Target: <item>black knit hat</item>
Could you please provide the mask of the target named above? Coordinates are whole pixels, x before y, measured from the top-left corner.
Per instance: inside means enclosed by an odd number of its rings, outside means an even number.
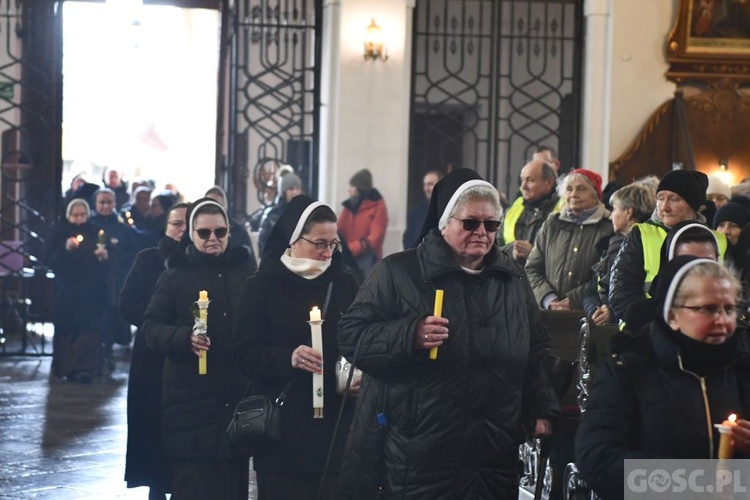
[[[707,175],[699,171],[685,170],[674,170],[667,173],[661,180],[658,185],[656,192],[667,190],[676,193],[684,199],[691,207],[697,213],[706,201],[706,190],[708,186],[708,179]]]
[[[349,184],[354,187],[361,192],[365,192],[371,190],[373,187],[373,180],[371,172],[367,169],[362,169],[354,174],[349,180]]]
[[[478,173],[470,169],[462,168],[454,170],[442,178],[434,187],[427,214],[423,223],[421,231],[419,236],[414,244],[418,245],[431,230],[438,228],[440,220],[449,204],[452,200],[454,194],[466,183],[472,181],[479,181],[490,186],[490,184],[485,182]]]
[[[727,221],[735,223],[741,228],[750,223],[750,199],[743,196],[736,196],[731,198],[727,204],[718,209],[713,221],[713,227],[716,228],[723,222]]]

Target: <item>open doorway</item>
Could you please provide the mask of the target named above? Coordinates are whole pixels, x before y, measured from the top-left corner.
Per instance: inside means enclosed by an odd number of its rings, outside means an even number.
[[[120,171],[128,182],[152,180],[157,194],[168,184],[173,184],[187,200],[198,199],[214,182],[216,149],[217,95],[220,31],[220,16],[217,10],[141,4],[137,1],[82,2],[69,0],[63,3],[63,192],[69,188],[73,177],[82,172],[87,181],[100,184],[106,167]]]

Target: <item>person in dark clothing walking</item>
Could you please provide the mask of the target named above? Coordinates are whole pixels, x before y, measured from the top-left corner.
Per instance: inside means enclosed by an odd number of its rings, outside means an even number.
[[[103,312],[102,339],[104,354],[104,367],[110,372],[114,371],[113,344],[128,345],[131,340],[130,325],[119,315],[119,294],[135,255],[133,234],[131,229],[122,222],[115,211],[115,195],[109,188],[102,188],[95,193],[95,213],[91,218],[91,223],[100,230],[97,240],[98,244],[104,244],[109,254],[107,261],[105,303]]]
[[[228,217],[222,205],[209,198],[201,198],[189,206],[186,216],[188,225],[177,251],[169,258],[168,269],[161,274],[143,320],[142,330],[148,347],[166,356],[162,376],[162,425],[163,449],[171,464],[172,497],[176,500],[248,499],[248,460],[232,457],[226,432],[234,408],[247,383],[231,360],[231,326],[244,281],[255,271],[245,247],[233,247],[228,251]],[[208,294],[207,336],[199,334],[201,330],[195,323],[196,303],[202,290]],[[199,357],[203,351],[207,357],[207,374],[199,375]]]
[[[576,461],[583,478],[605,500],[624,498],[624,459],[716,459],[718,451],[719,435],[714,427],[733,413],[741,416],[731,434],[735,458],[750,458],[750,421],[745,420],[750,413],[750,355],[746,346],[746,331],[736,331],[739,284],[730,271],[713,260],[684,255],[662,264],[655,292],[657,317],[639,334],[619,333],[613,337],[610,347],[612,354],[598,372],[576,437]]]
[[[104,305],[105,277],[107,250],[96,246],[97,228],[89,221],[90,207],[84,199],[72,199],[67,206],[66,217],[54,229],[48,245],[48,263],[55,273],[56,293],[53,322],[54,328],[52,369],[55,377],[64,377],[73,382],[90,382],[93,375],[101,370],[102,357],[101,342],[101,317]]]
[[[128,380],[127,407],[128,433],[125,478],[129,488],[144,486],[150,487],[149,500],[162,500],[171,489],[168,466],[161,445],[161,425],[160,420],[162,371],[165,355],[147,347],[143,334],[139,329],[135,336]],[[158,247],[145,249],[139,252],[120,293],[120,313],[129,323],[141,329],[143,317],[152,295],[158,278],[165,269],[168,260],[178,248],[180,239],[185,231],[187,203],[179,203],[172,206],[167,215],[165,234],[159,242]]]
[[[339,338],[341,353],[365,372],[341,471],[339,499],[371,499],[381,487],[385,498],[456,499],[518,498],[518,447],[525,438],[524,426],[531,436],[547,436],[551,431],[551,420],[559,416],[559,405],[542,363],[548,352],[549,336],[523,270],[494,244],[502,215],[497,190],[470,169],[456,169],[436,184],[417,248],[388,256],[374,267],[348,311],[340,321]],[[444,291],[443,316],[432,315],[437,288]],[[436,359],[429,359],[428,350],[439,347]]]
[[[275,398],[287,383],[291,382],[282,413],[282,441],[256,449],[253,462],[257,477],[258,500],[316,500],[337,416],[345,398],[336,393],[335,365],[338,357],[337,330],[339,319],[353,301],[357,289],[353,276],[343,271],[335,213],[329,206],[301,195],[291,200],[272,230],[258,273],[246,282],[240,301],[240,307],[234,331],[234,361],[254,382],[253,391]],[[338,433],[324,488],[323,499],[333,499],[346,436],[354,405],[351,399]],[[310,311],[314,305],[323,311],[323,354],[311,347]],[[321,370],[323,374],[324,399],[323,418],[313,418],[312,374]]]

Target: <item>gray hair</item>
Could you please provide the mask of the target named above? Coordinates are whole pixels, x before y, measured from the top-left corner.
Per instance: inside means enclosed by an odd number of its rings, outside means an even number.
[[[469,201],[486,201],[492,203],[495,209],[495,216],[496,220],[500,220],[503,212],[500,203],[499,195],[497,189],[491,187],[486,185],[479,185],[466,189],[459,197],[451,213],[451,216],[462,209]]]
[[[610,204],[613,206],[617,205],[621,209],[633,208],[633,219],[639,222],[644,222],[649,219],[656,206],[656,202],[655,191],[651,185],[640,182],[634,182],[619,189],[612,194],[610,198]]]

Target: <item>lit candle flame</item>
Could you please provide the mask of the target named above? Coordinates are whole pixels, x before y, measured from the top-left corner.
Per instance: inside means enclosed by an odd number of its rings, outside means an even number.
[[[733,413],[728,416],[728,420],[731,422],[735,422],[737,418],[737,415]]]
[[[85,238],[81,235],[77,235],[75,238],[75,240],[79,243],[81,243],[84,239]]]

